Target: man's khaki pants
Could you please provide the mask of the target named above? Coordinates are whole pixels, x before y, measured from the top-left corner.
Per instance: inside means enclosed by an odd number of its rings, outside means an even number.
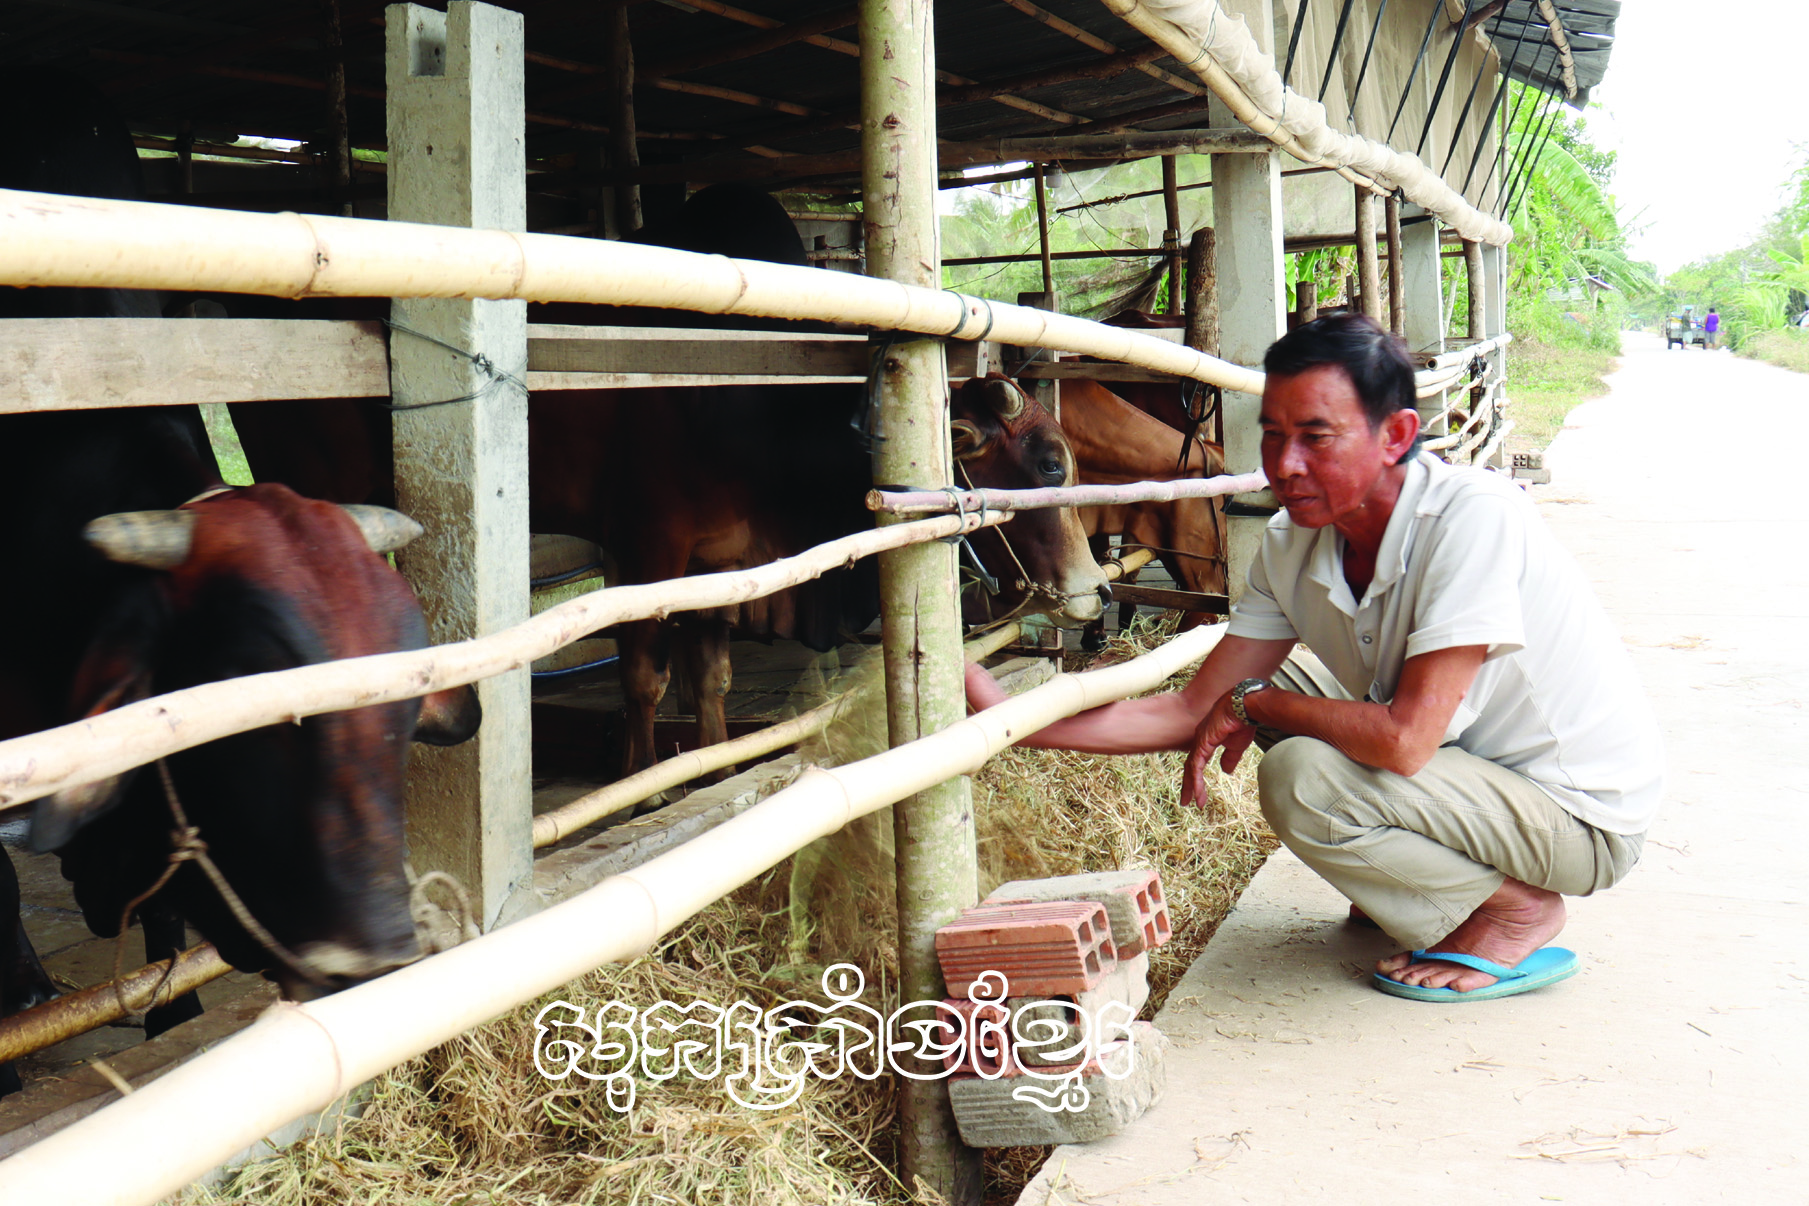
[[[1613,885],[1636,864],[1644,839],[1603,832],[1574,817],[1533,782],[1512,771],[1449,745],[1412,778],[1364,766],[1322,741],[1259,728],[1257,743],[1265,752],[1258,773],[1260,804],[1272,828],[1289,849],[1409,949],[1431,949],[1499,888],[1505,875],[1561,894],[1584,896]],[[1314,655],[1298,649],[1271,680],[1277,687],[1323,698],[1352,698]]]

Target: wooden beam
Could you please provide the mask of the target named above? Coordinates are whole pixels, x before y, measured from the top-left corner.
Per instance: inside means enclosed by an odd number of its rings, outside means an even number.
[[[0,413],[134,406],[343,397],[383,397],[389,394],[388,359],[382,325],[374,322],[233,319],[19,319],[0,322],[0,377],[11,386],[0,394]]]
[[[1224,615],[1229,614],[1229,601],[1227,595],[1149,587],[1131,583],[1114,583],[1112,587],[1113,603],[1125,602],[1162,608]]]
[[[1103,54],[1120,53],[1117,46],[1045,10],[1028,0],[1004,0],[1007,4],[1037,21]],[[1145,74],[1183,92],[1202,97],[1209,95],[1208,89],[1195,80],[1190,80],[1154,66],[1153,63],[1143,63],[1136,68]]]
[[[722,332],[534,325],[529,331],[528,368],[533,373],[663,373],[792,376],[866,377],[870,365],[867,338],[859,335],[791,336],[749,340],[740,332]]]
[[[940,169],[1027,160],[1130,160],[1165,154],[1263,154],[1272,146],[1267,139],[1242,128],[993,139],[940,145],[937,152]],[[858,149],[821,155],[797,155],[774,159],[752,160],[724,157],[690,161],[686,163],[643,167],[632,177],[640,183],[705,182],[766,179],[803,179],[858,171],[862,160]],[[596,181],[594,173],[545,173],[537,180],[546,187]],[[603,172],[601,183],[617,183],[618,173]]]
[[[1017,374],[1019,379],[1041,380],[1083,379],[1088,380],[1169,383],[1180,383],[1185,378],[1140,367],[1109,362],[1064,361],[1033,361],[1025,365]]]
[[[1375,198],[1368,188],[1354,185],[1357,257],[1359,273],[1359,294],[1363,313],[1373,321],[1380,323],[1383,318],[1379,268],[1377,254],[1377,231]]]
[[[608,68],[605,106],[610,122],[610,131],[605,146],[608,167],[623,171],[633,171],[639,167],[634,95],[635,65],[627,6],[616,6],[603,14],[605,48]],[[635,182],[624,182],[611,189],[612,232],[616,238],[623,238],[639,230],[642,224],[640,188]],[[602,223],[603,215],[600,207],[597,220]]]

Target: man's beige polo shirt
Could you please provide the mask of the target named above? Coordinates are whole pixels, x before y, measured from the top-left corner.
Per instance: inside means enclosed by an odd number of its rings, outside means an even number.
[[[1486,659],[1446,733],[1446,742],[1529,777],[1578,818],[1607,831],[1631,835],[1646,832],[1662,795],[1663,752],[1656,718],[1618,638],[1576,564],[1551,536],[1525,493],[1498,474],[1449,466],[1424,453],[1411,463],[1384,535],[1372,581],[1360,602],[1354,599],[1341,569],[1345,540],[1332,528],[1296,527],[1284,511],[1269,522],[1244,595],[1234,607],[1228,632],[1255,639],[1298,639],[1314,652],[1354,698],[1389,703],[1407,658],[1449,647],[1487,645]]]

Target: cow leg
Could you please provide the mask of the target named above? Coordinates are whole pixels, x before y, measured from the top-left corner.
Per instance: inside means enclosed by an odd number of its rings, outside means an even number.
[[[620,675],[626,701],[627,729],[624,775],[631,775],[654,764],[654,717],[670,678],[666,652],[666,638],[660,620],[642,620],[621,625],[617,631]]]
[[[7,852],[0,848],[0,1015],[9,1016],[54,998],[57,994],[49,977],[38,958],[20,919],[21,897],[16,871]],[[22,1084],[12,1061],[0,1065],[0,1096],[21,1090]]]
[[[1121,632],[1128,630],[1134,622],[1137,610],[1137,604],[1128,600],[1120,603],[1119,614],[1119,628]],[[1137,580],[1141,571],[1133,571],[1122,576],[1121,581],[1127,584],[1134,584]]]
[[[687,676],[692,687],[697,721],[697,745],[700,749],[727,741],[725,698],[730,689],[732,676],[729,645],[730,623],[709,612],[688,619],[683,629]],[[732,773],[732,768],[725,768],[706,777],[709,782],[721,781]]]
[[[184,948],[187,936],[184,917],[160,894],[140,907],[139,914],[144,935],[147,964],[175,958]],[[154,1038],[184,1022],[201,1015],[203,1008],[197,992],[191,990],[165,1005],[154,1007],[145,1016],[146,1039]]]

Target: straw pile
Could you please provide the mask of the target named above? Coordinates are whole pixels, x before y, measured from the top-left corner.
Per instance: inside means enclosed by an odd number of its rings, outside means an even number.
[[[561,999],[591,1010],[614,1000],[643,1008],[657,1001],[774,1004],[793,998],[820,1000],[823,965],[851,961],[866,971],[866,1001],[884,1012],[896,1004],[890,813],[880,813],[813,847],[699,915],[647,959],[607,967],[380,1078],[361,1118],[343,1121],[210,1189],[191,1189],[175,1200],[185,1206],[251,1202],[303,1206],[384,1201],[454,1206],[607,1203],[932,1204],[938,1199],[908,1190],[894,1178],[892,1081],[811,1080],[794,1106],[765,1113],[733,1103],[719,1081],[641,1081],[630,1113],[611,1112],[601,1087],[578,1077],[548,1082],[533,1067],[534,1015],[548,1000]],[[1125,867],[1156,866],[1162,873],[1177,936],[1152,959],[1150,1016],[1192,960],[1273,845],[1254,804],[1253,766],[1216,785],[1218,818],[1178,806],[1179,755],[1105,759],[1059,752],[1012,750],[993,760],[974,781],[983,893],[1006,879]],[[838,761],[872,751],[885,728],[882,706],[853,709],[808,755]],[[1043,1160],[1046,1148],[988,1153],[988,1201],[1009,1204]],[[1153,626],[1136,629],[1100,656],[1122,658],[1155,644],[1167,633]]]

